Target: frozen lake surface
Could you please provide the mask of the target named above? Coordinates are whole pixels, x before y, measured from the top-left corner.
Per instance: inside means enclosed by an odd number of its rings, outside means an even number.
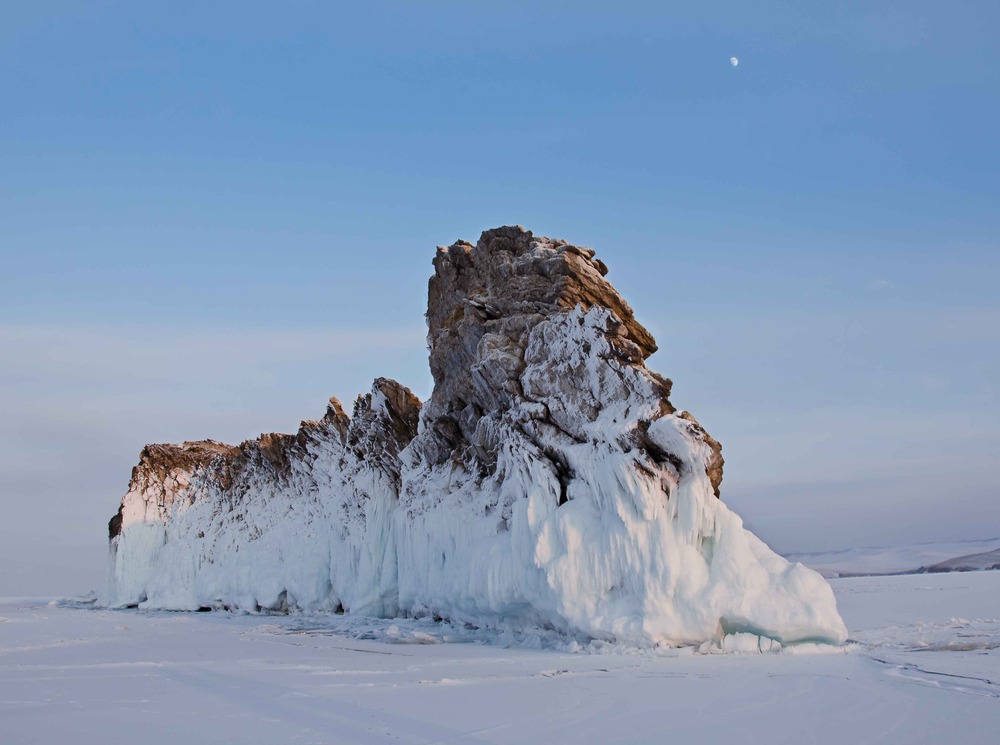
[[[99,610],[50,603],[48,599],[0,599],[0,742],[9,743],[559,743],[747,742],[752,743],[996,743],[1000,721],[1000,571],[956,574],[846,578],[831,580],[852,639],[845,649],[792,648],[770,653],[713,654],[684,650],[641,651],[559,638],[550,634],[502,636],[426,621],[387,621],[337,616],[280,616]]]

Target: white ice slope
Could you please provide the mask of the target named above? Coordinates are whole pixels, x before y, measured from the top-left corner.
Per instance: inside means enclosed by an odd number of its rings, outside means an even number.
[[[428,317],[434,392],[424,409],[402,385],[380,379],[349,420],[335,403],[321,422],[307,422],[296,436],[268,436],[233,449],[210,442],[146,448],[112,529],[111,564],[103,604],[188,609],[203,607],[328,609],[375,615],[439,616],[481,627],[522,629],[540,627],[634,644],[698,644],[746,631],[787,644],[804,641],[842,642],[847,635],[829,586],[817,573],[772,553],[716,496],[722,468],[720,449],[689,414],[675,410],[668,400],[670,383],[642,363],[656,346],[606,279],[591,250],[535,236],[517,227],[485,232],[476,246],[460,242],[437,253]]]

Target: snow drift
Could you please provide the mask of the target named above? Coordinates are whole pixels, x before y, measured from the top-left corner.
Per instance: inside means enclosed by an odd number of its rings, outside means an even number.
[[[435,616],[485,627],[545,628],[636,644],[696,644],[746,632],[788,644],[803,641],[842,642],[847,636],[830,587],[817,573],[772,553],[718,498],[722,474],[721,446],[688,414],[669,403],[671,382],[644,366],[656,344],[606,278],[607,268],[590,250],[508,226],[484,232],[476,246],[462,241],[437,249],[427,311],[433,392],[425,406],[394,380],[378,379],[348,417],[334,398],[322,420],[303,423],[297,435],[268,435],[234,448],[210,441],[147,446],[111,526],[111,559],[102,604],[162,608],[322,609],[383,616]]]

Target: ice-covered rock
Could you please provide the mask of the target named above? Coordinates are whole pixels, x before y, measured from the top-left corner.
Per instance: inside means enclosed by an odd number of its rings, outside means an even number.
[[[415,435],[421,403],[409,390],[393,381],[379,378],[370,393],[357,399],[350,419],[335,398],[320,421],[304,421],[296,435],[267,435],[233,448],[209,441],[145,447],[117,516],[111,520],[111,563],[102,603],[180,609],[212,607],[280,609],[289,606],[335,610],[343,607],[380,616],[397,612],[396,573],[391,526],[399,492],[399,453]]]
[[[321,422],[305,422],[296,436],[270,435],[233,449],[213,442],[147,447],[112,526],[112,560],[103,603],[158,607],[325,608],[379,615],[426,615],[497,628],[538,626],[635,644],[697,644],[743,633],[787,644],[805,640],[840,642],[847,636],[830,588],[817,573],[773,554],[718,498],[723,466],[721,447],[690,415],[669,403],[671,382],[644,366],[656,343],[605,277],[607,269],[592,250],[533,235],[517,226],[486,231],[475,245],[460,241],[436,253],[427,315],[434,390],[424,409],[407,389],[381,378],[348,419],[334,400]]]

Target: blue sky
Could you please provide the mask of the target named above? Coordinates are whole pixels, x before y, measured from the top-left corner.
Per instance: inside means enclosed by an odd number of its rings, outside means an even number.
[[[783,551],[1000,535],[996,467],[1000,459],[1000,264],[999,7],[995,2],[739,3],[404,3],[165,4],[40,2],[4,8],[0,25],[0,431],[0,562],[8,567],[0,592],[67,592],[99,582],[104,530],[143,443],[207,437],[235,441],[319,415],[331,393],[349,401],[377,375],[396,377],[424,397],[430,392],[422,320],[433,248],[511,222],[598,249],[616,284],[661,344],[650,365],[675,379],[674,403],[690,409],[726,447],[725,497],[764,538]]]

